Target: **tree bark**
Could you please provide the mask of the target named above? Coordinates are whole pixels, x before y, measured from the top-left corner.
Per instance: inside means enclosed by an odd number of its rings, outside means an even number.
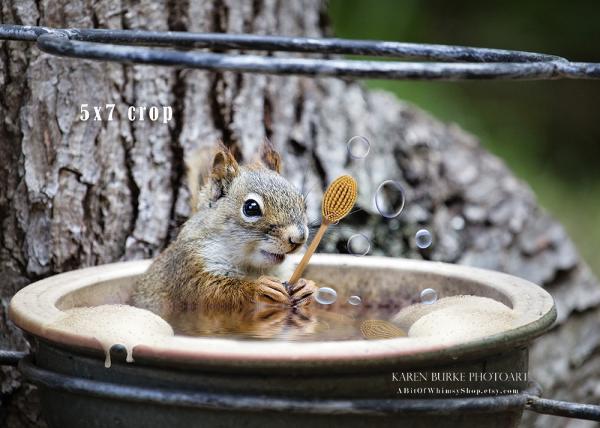
[[[248,160],[266,136],[282,151],[285,176],[309,193],[310,217],[317,219],[324,185],[344,171],[358,177],[360,210],[330,232],[321,251],[344,251],[346,239],[358,230],[372,238],[372,253],[461,263],[500,270],[535,281],[555,296],[560,318],[555,328],[534,345],[531,360],[531,374],[545,386],[547,397],[592,402],[600,400],[600,331],[596,325],[600,310],[600,287],[560,225],[539,208],[529,187],[515,178],[499,159],[484,151],[475,138],[451,124],[445,124],[383,92],[365,90],[360,84],[343,80],[222,73],[66,59],[46,55],[27,42],[0,42],[0,246],[1,348],[28,348],[22,333],[7,320],[6,309],[12,295],[28,283],[53,274],[85,266],[153,256],[161,251],[190,213],[184,168],[197,150],[221,139]],[[181,2],[175,1],[8,0],[1,3],[0,19],[2,23],[56,27],[111,28],[322,36],[329,32],[324,5],[317,0],[287,2],[281,0]],[[10,427],[41,426],[34,388],[23,383],[15,370],[3,368],[1,420]],[[380,216],[371,202],[378,184],[389,178],[401,182],[406,192],[406,207],[400,218],[389,220]],[[129,105],[172,105],[175,119],[168,126],[150,121],[129,121],[123,115]],[[80,104],[97,106],[113,103],[118,114],[113,121],[78,121]],[[371,153],[363,160],[351,160],[344,144],[353,135],[363,135],[371,141]],[[413,233],[423,225],[434,235],[434,244],[426,251],[416,249]],[[543,417],[526,419],[530,426],[562,426],[564,420]]]

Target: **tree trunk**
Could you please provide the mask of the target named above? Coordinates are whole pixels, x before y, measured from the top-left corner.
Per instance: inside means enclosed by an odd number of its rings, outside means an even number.
[[[357,83],[339,80],[208,72],[151,66],[133,66],[48,56],[27,42],[0,42],[0,206],[1,348],[24,349],[28,346],[21,333],[7,320],[6,309],[12,294],[33,280],[68,270],[120,260],[152,257],[162,250],[189,214],[189,192],[185,180],[185,166],[196,150],[221,139],[248,159],[266,136],[283,152],[285,176],[310,193],[309,205],[312,218],[318,218],[319,203],[325,183],[346,170],[359,180],[361,210],[331,232],[321,248],[332,253],[344,248],[347,237],[359,230],[372,238],[374,254],[421,258],[474,265],[508,272],[531,280],[545,287],[556,299],[560,319],[554,330],[536,343],[531,358],[532,375],[546,387],[546,396],[591,402],[600,400],[600,330],[595,327],[600,311],[600,288],[561,227],[538,207],[530,190],[510,173],[500,160],[484,151],[475,138],[452,125],[444,124],[385,93],[366,90]],[[328,32],[324,6],[319,0],[286,2],[281,0],[181,2],[177,1],[3,0],[0,17],[2,23],[56,27],[113,28],[322,36]],[[1,418],[9,427],[40,426],[34,388],[23,384],[15,370],[3,368]],[[376,212],[371,200],[378,184],[389,178],[403,183],[408,201],[399,219],[386,220]],[[124,114],[129,106],[172,105],[175,119],[168,124],[146,121],[128,121]],[[100,106],[116,103],[114,121],[79,121],[80,105]],[[344,144],[353,135],[363,135],[371,141],[371,152],[365,160],[351,160]],[[419,225],[426,225],[434,236],[434,245],[424,252],[415,248],[413,236]],[[563,420],[536,418],[538,426],[561,426]]]

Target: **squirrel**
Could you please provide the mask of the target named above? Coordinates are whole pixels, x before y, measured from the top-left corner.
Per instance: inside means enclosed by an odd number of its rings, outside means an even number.
[[[161,313],[187,308],[238,309],[250,303],[280,304],[297,307],[309,304],[317,288],[312,280],[300,279],[294,284],[282,283],[277,277],[288,254],[294,253],[304,245],[308,237],[308,230],[305,198],[281,174],[281,158],[267,139],[261,146],[258,159],[248,165],[240,165],[227,147],[220,143],[214,152],[209,175],[192,199],[196,201],[196,212],[182,226],[176,238],[153,262],[149,268],[136,282],[131,300],[133,305]]]

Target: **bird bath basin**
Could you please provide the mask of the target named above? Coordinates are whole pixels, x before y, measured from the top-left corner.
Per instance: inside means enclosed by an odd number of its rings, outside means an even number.
[[[51,427],[77,426],[79,422],[94,420],[97,427],[186,427],[198,424],[205,426],[332,426],[397,426],[405,422],[417,426],[517,426],[524,406],[522,391],[527,388],[528,345],[553,324],[556,314],[552,298],[545,290],[527,281],[501,273],[448,264],[392,258],[316,255],[304,276],[322,285],[334,285],[339,297],[337,302],[326,309],[335,312],[335,305],[344,305],[349,295],[359,295],[364,306],[392,308],[399,302],[415,301],[424,288],[436,289],[439,298],[464,294],[491,298],[507,306],[515,317],[511,327],[498,333],[474,338],[451,338],[440,335],[363,340],[242,340],[237,338],[167,335],[150,343],[141,343],[133,348],[134,363],[125,362],[126,351],[119,345],[112,348],[112,368],[106,368],[102,342],[87,332],[67,332],[47,327],[70,308],[127,302],[136,277],[146,270],[151,261],[124,262],[68,272],[32,284],[15,295],[10,306],[10,318],[34,338],[34,354],[19,365],[25,376],[40,386],[43,410]]]

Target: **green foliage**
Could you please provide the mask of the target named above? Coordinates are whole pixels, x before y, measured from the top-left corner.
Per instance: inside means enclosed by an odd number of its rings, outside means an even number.
[[[600,254],[595,247],[600,241],[600,124],[598,112],[600,81],[491,82],[406,82],[375,80],[366,82],[370,87],[386,89],[432,113],[443,120],[454,122],[478,136],[484,146],[504,159],[511,169],[534,189],[541,204],[563,223],[592,267],[600,274]],[[345,38],[394,40],[412,42],[453,44],[535,51],[558,55],[577,61],[600,62],[600,53],[596,43],[600,38],[600,2],[578,1],[566,3],[529,0],[490,3],[477,1],[411,0],[396,1],[332,0],[329,7],[336,35]]]

